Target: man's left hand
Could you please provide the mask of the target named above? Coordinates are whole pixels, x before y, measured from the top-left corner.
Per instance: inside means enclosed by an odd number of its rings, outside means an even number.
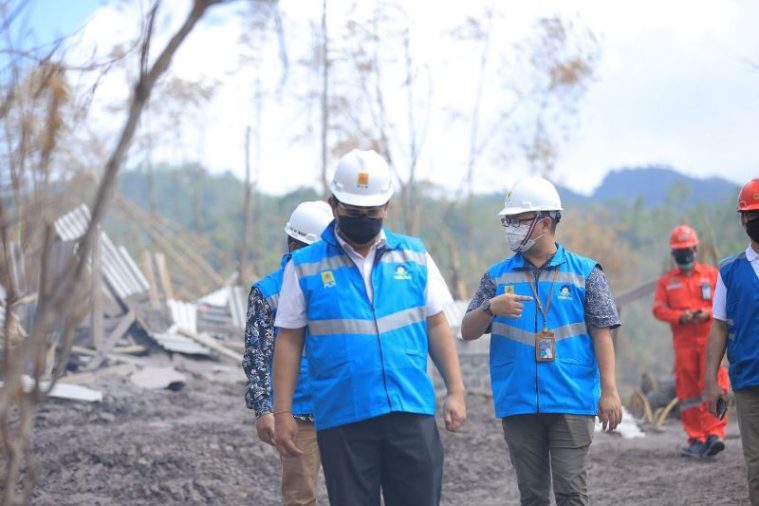
[[[602,392],[598,409],[598,417],[602,425],[603,430],[609,432],[614,430],[619,424],[622,418],[622,407],[620,398],[617,392]]]
[[[703,309],[699,309],[693,313],[692,320],[696,322],[701,323],[705,322],[709,320],[709,312]]]
[[[467,415],[466,411],[465,392],[459,392],[449,393],[446,398],[444,406],[444,418],[446,429],[451,432],[457,432],[465,421]]]

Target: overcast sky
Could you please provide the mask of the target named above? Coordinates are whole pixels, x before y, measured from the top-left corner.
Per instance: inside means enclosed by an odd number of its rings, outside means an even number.
[[[579,192],[590,192],[610,169],[631,165],[668,164],[683,172],[697,177],[720,176],[741,183],[759,174],[759,151],[756,147],[759,119],[759,2],[724,0],[640,0],[633,2],[598,0],[543,1],[499,0],[495,2],[506,15],[500,31],[518,39],[539,15],[563,14],[587,26],[597,37],[602,51],[597,76],[580,106],[578,128],[561,156],[553,179]],[[178,54],[171,71],[185,79],[212,78],[217,84],[212,104],[188,122],[182,147],[164,146],[162,156],[202,161],[208,168],[243,173],[243,133],[253,114],[251,95],[255,78],[250,66],[240,65],[240,34],[248,29],[237,14],[239,5],[214,9],[212,16],[199,25]],[[33,0],[31,22],[40,40],[84,28],[69,56],[74,60],[96,48],[103,51],[135,34],[140,2]],[[260,190],[279,193],[317,182],[320,148],[315,141],[292,142],[293,127],[303,120],[287,100],[272,98],[264,104],[264,128]],[[452,43],[446,32],[468,13],[479,12],[478,2],[407,0],[417,50],[429,60],[430,74],[441,83],[435,90],[434,107],[443,112],[454,95],[450,90],[464,89],[465,96],[474,80],[469,76],[447,76],[440,48]],[[419,167],[421,177],[453,189],[460,184],[468,147],[459,130],[446,128],[445,116],[435,116]],[[313,0],[281,0],[290,53],[301,51],[296,34],[306,34],[310,22],[319,23],[321,2]],[[121,117],[108,106],[127,98],[129,89],[123,77],[113,76],[100,89],[92,118],[106,128],[117,126]],[[484,163],[477,169],[477,190],[484,191],[503,190],[516,177],[527,170],[520,164],[500,166]],[[168,35],[191,4],[184,0],[165,0],[164,9],[167,16],[158,29]],[[268,57],[269,79],[263,86],[275,86],[282,72],[275,58]],[[477,54],[466,64],[475,70]],[[330,0],[330,5],[345,5],[348,1]],[[207,126],[198,130],[197,120]]]

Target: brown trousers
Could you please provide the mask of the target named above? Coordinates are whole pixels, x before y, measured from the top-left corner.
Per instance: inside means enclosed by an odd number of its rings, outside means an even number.
[[[501,420],[512,464],[516,472],[522,506],[548,506],[550,502],[550,494],[552,481],[556,503],[560,506],[584,506],[588,504],[588,497],[586,477],[588,465],[588,451],[592,441],[594,426],[594,416],[554,414],[530,414],[506,417]]]
[[[317,481],[321,462],[314,424],[296,419],[298,426],[298,431],[296,439],[296,444],[304,453],[298,456],[290,457],[281,457],[282,465],[282,497],[284,506],[314,506],[316,502]]]
[[[759,506],[759,387],[752,387],[735,391],[738,419],[745,461],[746,460],[749,495],[752,506]]]

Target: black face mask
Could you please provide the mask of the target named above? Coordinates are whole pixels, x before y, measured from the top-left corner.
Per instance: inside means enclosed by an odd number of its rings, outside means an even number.
[[[746,223],[746,231],[751,240],[755,242],[759,243],[759,218],[755,218]]]
[[[695,251],[691,249],[684,249],[682,250],[673,250],[673,256],[675,261],[679,266],[686,267],[691,267],[695,260]]]
[[[341,216],[337,218],[337,226],[340,232],[350,241],[355,244],[361,245],[369,242],[379,234],[382,228],[383,220],[380,218],[370,218],[366,215],[362,215],[357,217],[353,217]]]

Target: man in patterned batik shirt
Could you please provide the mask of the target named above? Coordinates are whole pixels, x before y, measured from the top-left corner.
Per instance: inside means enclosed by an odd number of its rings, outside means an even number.
[[[557,506],[584,505],[589,503],[587,487],[588,453],[594,431],[594,415],[598,416],[604,429],[613,430],[621,420],[621,404],[616,385],[614,351],[610,330],[620,325],[613,297],[599,264],[595,261],[566,249],[555,240],[556,228],[561,219],[562,203],[554,185],[541,177],[526,177],[516,181],[506,196],[504,208],[499,213],[509,247],[514,254],[490,267],[486,272],[462,322],[461,333],[464,339],[475,339],[490,332],[490,368],[495,414],[501,419],[511,461],[516,472],[522,505],[549,505],[552,488]]]
[[[285,228],[287,235],[288,252],[282,259],[280,269],[255,283],[250,290],[245,335],[245,351],[242,365],[248,379],[245,395],[246,405],[256,413],[256,429],[259,439],[267,444],[274,445],[274,417],[272,411],[272,392],[271,369],[275,342],[278,332],[274,325],[283,270],[293,251],[317,241],[324,229],[332,220],[331,208],[324,201],[303,202],[293,212]],[[287,506],[314,505],[316,501],[316,485],[320,464],[320,457],[314,429],[307,366],[303,360],[294,403],[293,416],[298,422],[298,443],[304,451],[303,455],[282,457],[282,491],[283,503]]]

